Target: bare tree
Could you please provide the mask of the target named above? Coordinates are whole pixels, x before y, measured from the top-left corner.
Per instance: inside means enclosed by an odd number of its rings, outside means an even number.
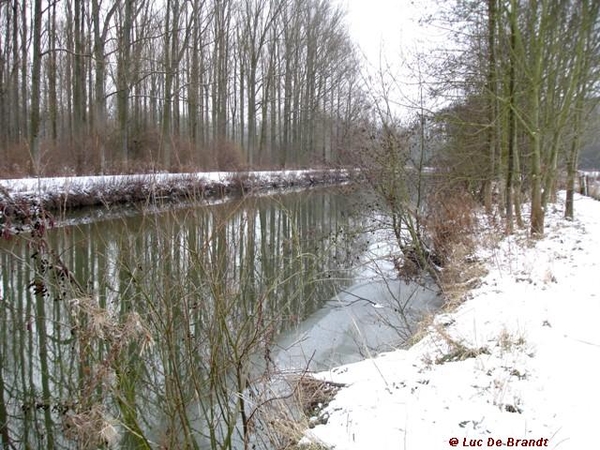
[[[32,66],[31,89],[31,101],[30,124],[29,145],[31,157],[31,175],[39,175],[40,171],[41,156],[40,151],[40,107],[41,85],[41,70],[42,50],[41,46],[42,24],[42,4],[41,0],[34,0],[33,33],[33,45],[32,49],[33,53]]]
[[[93,113],[94,120],[92,125],[93,133],[93,137],[98,144],[99,157],[99,169],[102,174],[106,168],[106,140],[105,136],[107,123],[106,66],[106,55],[104,49],[107,43],[107,39],[112,19],[117,10],[120,2],[114,2],[102,20],[101,14],[102,0],[92,0],[93,46],[93,51],[95,67],[94,74],[95,78],[94,93]]]
[[[136,4],[136,0],[125,0],[124,4],[120,4],[119,12],[118,35],[118,46],[117,73],[116,83],[117,93],[117,109],[119,133],[120,159],[126,169],[129,161],[130,117],[129,97],[131,84],[130,75],[130,69],[131,49],[133,37],[134,11]]]
[[[558,176],[568,158],[567,143],[571,128],[578,121],[575,106],[577,95],[593,76],[585,60],[595,52],[583,52],[584,48],[595,39],[591,24],[598,20],[598,11],[588,2],[552,2],[548,0],[499,2],[490,0],[485,4],[456,2],[452,18],[454,26],[461,25],[462,46],[457,58],[451,51],[447,56],[454,64],[450,66],[455,76],[452,80],[444,81],[449,92],[461,92],[460,100],[454,102],[454,112],[462,114],[462,120],[455,120],[454,137],[463,143],[452,147],[458,162],[467,144],[481,146],[480,134],[487,136],[486,151],[472,153],[474,158],[462,163],[462,171],[476,167],[485,174],[483,180],[483,200],[490,211],[493,180],[503,181],[505,194],[506,230],[511,233],[513,225],[513,210],[520,225],[520,196],[522,187],[527,187],[531,206],[530,232],[534,235],[542,235],[544,230],[544,207],[556,190]],[[477,175],[473,171],[468,177],[470,184],[476,185]],[[477,119],[477,115],[487,117],[485,122]],[[572,37],[568,41],[563,38],[568,34]],[[574,164],[568,164],[572,173]]]
[[[0,5],[1,40],[0,63],[0,112],[2,116],[2,152],[24,137],[38,160],[41,146],[48,150],[43,170],[56,171],[70,166],[78,172],[126,169],[133,163],[151,164],[170,169],[175,155],[181,164],[195,160],[209,165],[213,160],[201,154],[209,147],[218,151],[218,163],[234,162],[240,155],[250,167],[256,163],[303,164],[333,158],[334,147],[340,147],[341,128],[350,129],[352,115],[340,116],[340,111],[353,108],[354,101],[363,98],[353,55],[342,12],[328,0],[253,0],[245,3],[228,0],[170,0],[164,5],[144,0],[113,2],[75,0],[64,3],[50,2],[39,25],[25,2],[5,1]],[[35,33],[41,32],[38,49]]]

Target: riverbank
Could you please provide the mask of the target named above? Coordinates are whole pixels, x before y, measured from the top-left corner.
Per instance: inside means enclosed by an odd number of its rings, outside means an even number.
[[[407,350],[399,350],[318,374],[318,378],[346,385],[323,411],[316,427],[306,432],[303,441],[337,449],[443,449],[473,447],[541,447],[565,450],[587,448],[597,442],[595,422],[600,406],[600,391],[597,387],[598,359],[600,355],[600,333],[597,323],[600,311],[597,277],[600,272],[600,202],[576,195],[576,219],[571,222],[563,220],[564,192],[557,204],[548,206],[545,239],[534,241],[522,230],[498,242],[488,237],[494,234],[488,227],[479,233],[480,243],[475,257],[485,263],[488,272],[479,287],[469,292],[464,303],[452,311],[436,315],[424,332],[424,338]]]
[[[109,207],[115,205],[135,204],[140,203],[162,204],[182,201],[188,199],[200,200],[205,199],[212,200],[229,196],[239,196],[247,194],[281,190],[298,187],[305,188],[316,186],[339,184],[350,181],[352,174],[349,170],[319,169],[307,170],[258,171],[242,172],[203,172],[184,174],[159,173],[149,174],[9,179],[0,180],[0,232],[8,226],[18,225],[31,215],[32,210],[39,209],[47,211],[64,211],[87,207]]]

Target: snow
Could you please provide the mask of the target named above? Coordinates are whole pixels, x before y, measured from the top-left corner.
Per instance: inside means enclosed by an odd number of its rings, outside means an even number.
[[[185,173],[164,173],[116,175],[83,176],[61,177],[51,177],[6,179],[0,180],[0,186],[12,193],[23,194],[33,194],[52,191],[67,192],[75,190],[83,190],[110,185],[118,185],[131,182],[142,181],[150,184],[191,178],[204,181],[208,183],[224,183],[239,175],[247,175],[266,182],[281,179],[292,180],[315,171],[305,170],[284,170],[276,171],[224,172],[226,171],[209,172]]]
[[[407,350],[398,350],[316,374],[319,378],[346,384],[321,414],[328,416],[327,423],[306,431],[302,443],[314,442],[336,449],[441,449],[472,447],[540,447],[573,450],[598,447],[600,438],[595,427],[600,413],[600,390],[597,385],[600,373],[600,293],[598,279],[600,272],[600,202],[576,195],[576,219],[568,222],[562,218],[564,196],[562,192],[558,204],[549,206],[546,215],[546,233],[543,239],[534,242],[523,230],[494,244],[481,242],[478,256],[486,262],[488,271],[480,286],[469,293],[465,302],[455,310],[438,314],[420,341]]]
[[[144,174],[85,176],[6,179],[0,179],[0,233],[5,222],[5,213],[9,216],[9,229],[14,231],[15,213],[27,204],[34,208],[40,204],[46,209],[57,209],[57,204],[63,209],[71,209],[88,205],[104,206],[86,212],[84,217],[54,219],[54,226],[70,225],[117,217],[133,212],[117,207],[154,196],[159,202],[144,202],[145,212],[157,212],[170,208],[184,207],[201,198],[204,204],[215,205],[239,197],[240,182],[243,186],[244,191],[256,196],[270,195],[283,190],[288,193],[318,185],[348,182],[350,178],[350,171],[342,169],[310,169],[305,170],[248,171],[242,172],[152,173]],[[174,197],[178,198],[178,204],[166,204],[161,201]],[[197,197],[197,189],[204,193],[205,188],[207,193],[205,197]],[[17,208],[5,208],[6,201]],[[229,188],[233,193],[222,195]]]

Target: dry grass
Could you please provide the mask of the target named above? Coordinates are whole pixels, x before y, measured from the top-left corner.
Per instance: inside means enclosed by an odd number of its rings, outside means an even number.
[[[297,401],[306,417],[312,417],[316,415],[324,409],[335,396],[340,388],[344,387],[343,384],[320,380],[305,374],[295,380]]]
[[[475,238],[479,230],[479,225],[477,215],[478,205],[469,193],[463,190],[453,189],[441,189],[429,199],[430,209],[425,221],[426,228],[436,254],[441,261],[442,269],[438,275],[438,282],[446,299],[447,306],[453,307],[462,302],[466,293],[478,286],[480,278],[486,274],[484,264],[473,255],[476,245]]]
[[[297,375],[287,376],[286,381],[288,385],[288,393],[284,395],[279,394],[272,398],[268,399],[257,407],[255,420],[264,431],[270,448],[282,450],[295,450],[299,449],[318,450],[327,450],[324,446],[317,443],[299,444],[307,429],[327,422],[328,416],[324,411],[326,407],[333,399],[343,384],[330,382],[317,379],[304,372]]]
[[[487,274],[487,270],[482,262],[472,257],[472,253],[466,246],[458,245],[452,251],[451,257],[440,276],[440,283],[443,294],[446,300],[445,305],[448,310],[452,310],[463,302],[470,291],[476,288],[480,285],[480,280]]]
[[[519,348],[524,346],[526,343],[526,339],[524,333],[511,333],[507,330],[503,329],[499,335],[497,344],[503,352],[508,352],[512,351],[515,347]]]
[[[447,362],[463,361],[467,359],[474,358],[482,354],[490,354],[490,350],[486,347],[473,348],[466,345],[462,342],[456,339],[452,338],[444,327],[438,324],[435,328],[438,335],[442,337],[442,338],[448,346],[449,350],[435,360],[435,364],[443,364]]]

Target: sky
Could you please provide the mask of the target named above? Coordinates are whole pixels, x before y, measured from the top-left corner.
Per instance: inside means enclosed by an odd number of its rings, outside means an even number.
[[[377,65],[381,50],[387,58],[395,58],[413,49],[416,38],[420,33],[418,24],[419,10],[411,0],[337,0],[341,5],[346,8],[348,12],[347,19],[351,35],[372,65]]]
[[[371,75],[376,74],[380,68],[384,68],[391,73],[400,84],[399,89],[391,96],[399,104],[398,111],[401,115],[406,114],[406,108],[400,105],[408,103],[418,95],[415,85],[415,77],[406,64],[414,64],[415,55],[419,53],[426,55],[430,53],[432,49],[441,45],[444,39],[443,33],[431,26],[422,24],[419,20],[436,11],[433,0],[418,1],[410,0],[333,0],[347,11],[346,19],[350,34],[366,61],[365,67]]]

